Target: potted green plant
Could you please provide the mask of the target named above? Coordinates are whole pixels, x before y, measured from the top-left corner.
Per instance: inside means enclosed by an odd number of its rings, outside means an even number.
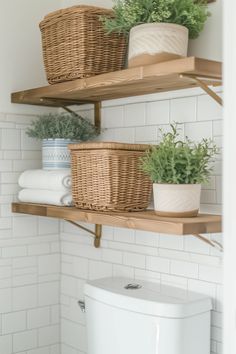
[[[115,0],[114,11],[114,18],[101,18],[108,33],[115,32],[129,34],[129,46],[128,61],[129,67],[151,64],[159,62],[187,56],[188,38],[192,39],[197,38],[202,30],[207,19],[210,14],[207,7],[207,0]]]
[[[78,115],[73,113],[51,113],[49,114],[39,116],[37,120],[31,122],[31,126],[27,129],[26,134],[30,137],[42,140],[42,159],[43,169],[49,169],[47,170],[69,168],[70,166],[70,153],[67,148],[68,144],[77,142],[90,140],[94,138],[98,135],[98,131],[95,126],[85,119]]]
[[[142,168],[150,177],[153,182],[154,202],[154,208],[157,214],[161,216],[182,217],[188,217],[197,216],[199,210],[200,202],[201,184],[208,182],[210,175],[212,171],[211,164],[213,157],[217,152],[217,148],[210,139],[204,139],[197,143],[192,142],[187,137],[185,141],[180,141],[177,125],[171,125],[171,131],[167,133],[162,133],[162,139],[159,145],[151,148],[142,159]]]

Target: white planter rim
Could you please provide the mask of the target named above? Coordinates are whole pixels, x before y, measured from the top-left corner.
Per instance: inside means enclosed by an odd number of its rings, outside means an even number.
[[[68,138],[45,138],[41,140],[44,141],[59,141],[57,140],[66,141],[76,141]]]
[[[160,28],[173,29],[178,29],[178,31],[189,32],[188,28],[185,26],[177,24],[172,23],[160,22],[155,22],[151,23],[146,23],[138,25],[135,26],[131,28],[131,31],[135,31],[144,28],[154,28],[152,27]]]
[[[188,186],[190,187],[197,186],[201,186],[201,184],[200,183],[190,184],[178,184],[168,183],[170,184],[166,183],[158,183],[154,182],[153,185],[156,185],[170,188],[174,188],[178,187],[183,188],[188,188]]]

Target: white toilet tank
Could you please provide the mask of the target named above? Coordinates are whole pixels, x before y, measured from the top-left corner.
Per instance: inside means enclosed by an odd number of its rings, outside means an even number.
[[[88,354],[210,354],[210,311],[212,307],[210,298],[170,286],[124,278],[104,278],[90,282],[85,285],[85,299],[88,341]]]

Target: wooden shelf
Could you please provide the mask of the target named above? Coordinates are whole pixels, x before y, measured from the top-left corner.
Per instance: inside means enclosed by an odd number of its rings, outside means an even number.
[[[48,106],[63,107],[76,104],[95,103],[95,125],[100,128],[101,110],[101,101],[141,95],[188,88],[200,87],[222,105],[222,99],[208,87],[222,85],[222,68],[219,62],[190,57],[157,64],[119,71],[96,76],[85,79],[81,79],[18,92],[12,93],[12,103]],[[192,234],[215,247],[223,247],[215,241],[210,241],[199,234],[221,232],[221,216],[217,215],[202,214],[194,218],[169,218],[159,217],[152,211],[125,213],[107,213],[79,210],[73,207],[58,207],[54,206],[22,203],[12,203],[12,212],[51,217],[63,219],[80,226],[74,223],[80,221],[95,224],[95,232],[82,227],[86,231],[92,233],[95,238],[95,247],[99,247],[101,235],[101,225],[109,225],[118,227],[136,229],[160,233],[180,235],[187,235]]]
[[[206,233],[216,233],[221,232],[222,228],[221,223],[221,216],[217,215],[203,214],[193,218],[176,218],[158,217],[153,211],[149,210],[142,212],[129,212],[125,213],[103,212],[99,212],[84,210],[80,210],[74,207],[60,207],[49,205],[45,205],[22,203],[12,203],[12,210],[14,213],[18,213],[42,216],[51,217],[62,219],[69,221],[77,221],[101,225],[108,225],[117,227],[135,229],[167,234],[184,235]]]
[[[12,93],[12,103],[49,106],[64,106],[83,103],[93,103],[107,100],[140,95],[196,87],[201,87],[205,89],[202,85],[213,86],[221,85],[222,72],[221,63],[213,61],[191,57],[179,59],[157,64],[141,67],[127,69],[120,71],[99,75],[93,77],[66,82],[28,90]],[[201,78],[200,83],[196,78]]]

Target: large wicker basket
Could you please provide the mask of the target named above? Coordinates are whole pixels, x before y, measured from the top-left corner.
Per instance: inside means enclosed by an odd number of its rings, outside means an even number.
[[[86,209],[102,211],[139,211],[147,208],[151,199],[152,184],[148,176],[143,173],[140,168],[140,158],[149,147],[149,145],[114,143],[83,143],[68,145],[71,151],[72,169],[72,193],[75,206],[81,209]]]
[[[80,5],[82,6],[75,6],[48,14],[40,24],[42,39],[44,63],[48,81],[51,84],[64,81],[87,77],[112,71],[120,70],[124,67],[127,43],[125,36],[117,34],[106,34],[99,18],[102,14],[109,17],[113,15],[113,11],[106,9],[97,7]]]

